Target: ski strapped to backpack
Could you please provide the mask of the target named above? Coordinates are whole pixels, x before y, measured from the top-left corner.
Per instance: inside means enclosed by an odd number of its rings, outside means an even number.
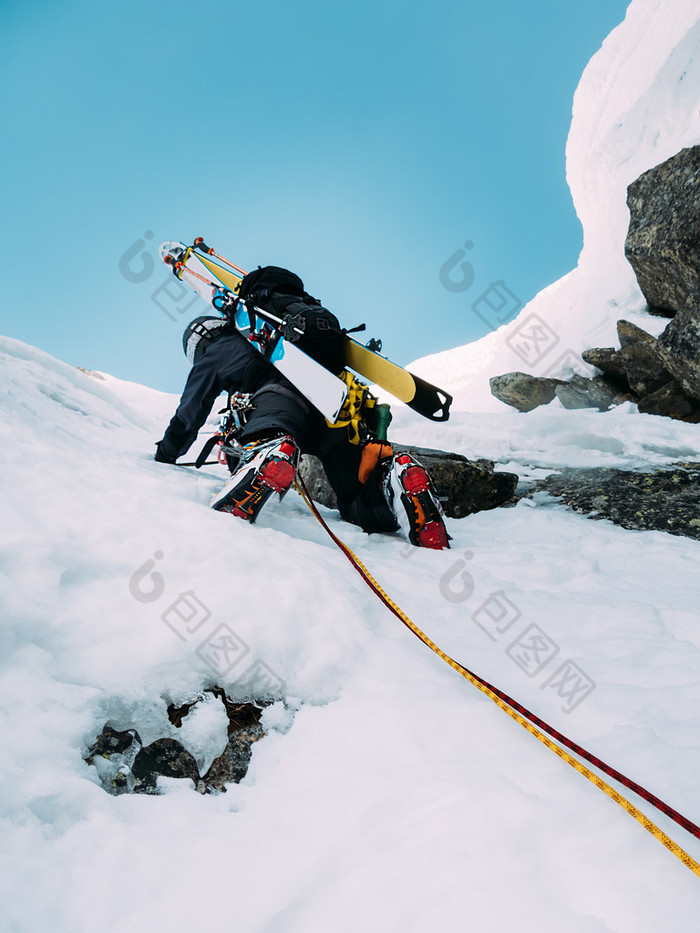
[[[340,331],[342,363],[337,372],[345,366],[384,389],[416,412],[433,421],[448,421],[452,396],[379,354],[380,342],[371,340],[367,347],[348,335],[364,326],[349,331]],[[185,272],[189,274],[189,283],[209,303],[221,311],[229,300],[237,298],[241,283],[247,274],[239,267],[222,257],[206,244],[201,237],[197,237],[192,246],[188,247],[181,243],[166,243],[161,246],[161,255],[166,263],[171,264],[178,279]],[[265,311],[256,305],[252,310],[276,329],[284,328],[287,342],[294,343],[305,336],[307,347],[302,340],[300,348],[309,351],[310,335],[301,325],[309,320],[309,309],[305,308],[302,320],[294,315],[293,300],[289,300],[281,315]],[[322,313],[318,321],[336,319],[316,301]],[[201,271],[187,264],[196,259],[201,265]],[[305,301],[309,298],[301,287],[301,295],[295,296]],[[202,272],[207,272],[219,281],[211,282]],[[255,287],[255,272],[249,274]]]
[[[180,243],[169,242],[161,245],[160,250],[164,262],[171,267],[176,277],[181,280],[186,276],[186,281],[202,298],[213,306],[233,327],[250,340],[263,356],[283,374],[331,423],[335,422],[346,400],[348,391],[345,383],[321,364],[295,345],[295,339],[305,334],[301,323],[283,319],[239,298],[233,289],[239,285],[243,278],[242,270],[223,268],[216,256],[195,251],[195,246],[188,247]],[[209,273],[213,274],[218,281],[212,281]]]

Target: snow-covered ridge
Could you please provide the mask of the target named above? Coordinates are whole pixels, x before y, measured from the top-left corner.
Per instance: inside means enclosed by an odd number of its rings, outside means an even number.
[[[455,394],[455,408],[473,411],[501,411],[504,404],[491,397],[488,381],[491,376],[519,369],[537,375],[568,376],[573,366],[584,375],[593,371],[575,357],[589,346],[617,346],[615,322],[624,317],[657,336],[667,322],[644,313],[645,302],[623,251],[629,219],[626,201],[626,187],[643,172],[669,158],[684,147],[700,143],[700,8],[695,0],[633,0],[623,21],[608,37],[586,67],[574,97],[572,121],[566,149],[567,178],[578,217],[583,225],[584,243],[576,269],[542,291],[524,307],[515,320],[482,340],[419,360],[411,366],[419,374],[436,382]],[[539,328],[539,343],[533,343],[533,324]]]

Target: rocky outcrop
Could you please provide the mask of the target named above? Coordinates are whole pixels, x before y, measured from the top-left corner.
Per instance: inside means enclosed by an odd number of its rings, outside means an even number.
[[[698,385],[700,389],[700,357],[695,357],[687,339],[685,344],[688,360],[685,370],[681,367],[679,357],[669,353],[664,343],[669,330],[681,321],[682,315],[672,322],[658,340],[631,322],[620,320],[617,325],[621,348],[594,348],[584,353],[583,358],[600,368],[608,380],[614,379],[623,380],[628,390],[626,398],[637,403],[640,412],[694,422],[700,420],[700,400],[687,391],[690,386],[679,377],[684,371],[691,377],[693,369],[697,366]],[[700,339],[694,353],[700,353]]]
[[[700,421],[700,320],[683,331],[683,336],[674,345],[673,354],[668,348],[671,339],[668,335],[672,327],[684,324],[687,312],[683,312],[669,326],[661,337],[657,339],[631,322],[620,320],[617,325],[621,348],[592,348],[583,352],[582,359],[599,369],[601,374],[590,379],[576,374],[568,381],[544,379],[517,373],[491,378],[492,393],[497,397],[521,411],[528,411],[549,401],[550,385],[554,382],[554,396],[568,409],[593,408],[603,411],[624,401],[637,402],[640,412],[689,421]],[[495,391],[500,385],[510,385],[510,377],[517,377],[518,390],[517,405],[514,394]]]
[[[529,498],[536,492],[545,491],[561,499],[576,512],[597,519],[608,519],[625,528],[635,530],[657,530],[700,540],[700,463],[675,464],[672,468],[645,473],[606,468],[580,469],[567,469],[538,481],[524,494]]]
[[[577,375],[567,382],[553,385],[553,379],[541,379],[521,373],[510,373],[491,378],[492,394],[521,411],[528,411],[557,397],[566,408],[596,408],[602,411],[625,400],[636,401],[641,412],[695,422],[700,421],[700,145],[686,149],[645,173],[629,186],[627,201],[630,211],[630,224],[625,245],[625,254],[633,268],[650,310],[673,318],[658,339],[628,321],[618,321],[620,347],[588,348],[581,357],[599,370],[601,375],[589,380]]]
[[[651,307],[673,315],[686,310],[697,313],[700,308],[700,145],[683,150],[663,163],[645,172],[628,187],[627,202],[630,212],[630,224],[625,246],[625,254],[635,272],[640,288]]]
[[[511,473],[495,471],[493,462],[485,460],[472,461],[460,454],[430,449],[393,444],[394,450],[399,453],[406,452],[412,455],[428,470],[438,495],[445,498],[443,505],[446,516],[454,518],[461,518],[479,511],[495,508],[509,501],[513,496],[519,477]],[[337,501],[320,461],[306,453],[301,460],[300,469],[301,476],[314,500],[329,508],[337,509]]]
[[[246,775],[252,755],[253,745],[266,734],[259,723],[252,723],[247,726],[236,730],[230,734],[228,742],[223,752],[212,764],[204,776],[203,781],[206,787],[221,792],[226,791],[226,785],[230,783],[239,783]]]

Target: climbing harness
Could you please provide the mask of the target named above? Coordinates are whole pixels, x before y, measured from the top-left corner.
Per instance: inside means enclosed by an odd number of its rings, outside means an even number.
[[[346,369],[339,374],[339,378],[345,383],[348,389],[348,395],[334,423],[326,419],[326,423],[329,428],[347,428],[349,443],[356,445],[360,443],[362,438],[362,426],[369,413],[374,411],[378,404],[378,400],[369,390],[368,386],[360,381]]]
[[[301,477],[297,476],[295,483],[297,489],[312,513],[380,601],[418,638],[447,664],[484,694],[539,741],[584,776],[624,809],[696,875],[700,878],[700,864],[628,800],[596,774],[545,735],[545,732],[652,805],[700,840],[700,827],[679,813],[650,792],[569,739],[516,701],[443,652],[392,600],[350,548],[331,530],[316,507]]]

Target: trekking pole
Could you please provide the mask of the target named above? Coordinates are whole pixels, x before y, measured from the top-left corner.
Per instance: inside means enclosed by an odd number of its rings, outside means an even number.
[[[283,319],[255,305],[250,306],[245,300],[240,298],[220,283],[214,282],[188,267],[183,261],[174,259],[171,255],[167,254],[162,258],[165,264],[171,266],[176,277],[181,280],[184,272],[224,295],[228,298],[240,304],[247,310],[252,311],[265,322],[274,325],[276,329],[289,339],[289,334],[291,330],[300,337],[306,332],[303,327],[297,326],[302,322],[300,318]],[[220,310],[214,304],[215,310]]]
[[[198,249],[207,254],[214,257],[227,265],[241,275],[246,276],[247,272],[226,258],[219,254],[212,248],[205,244],[202,237],[196,237],[194,241],[192,249]],[[381,339],[371,338],[366,345],[368,349],[378,353],[381,351],[382,345]],[[366,330],[366,326],[364,323],[355,327],[342,331],[346,334],[350,334]],[[262,309],[256,309],[258,312]]]
[[[195,238],[192,248],[199,249],[209,255],[213,256],[228,265],[237,272],[244,276],[248,273],[229,260],[217,253],[216,253],[214,249],[207,246],[204,242],[202,236]]]

